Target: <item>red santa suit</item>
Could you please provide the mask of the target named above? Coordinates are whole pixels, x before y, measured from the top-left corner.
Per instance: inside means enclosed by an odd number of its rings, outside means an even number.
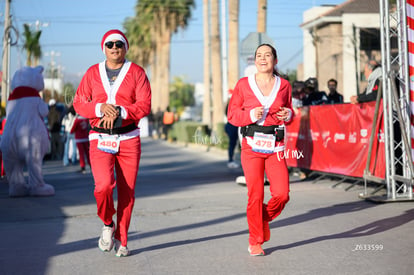
[[[248,190],[247,218],[249,229],[249,244],[252,245],[262,244],[270,239],[269,222],[277,217],[281,212],[289,199],[289,177],[286,162],[284,158],[284,138],[277,138],[275,134],[269,134],[263,135],[257,132],[264,128],[260,128],[242,139],[242,145],[241,160]],[[270,126],[265,128],[275,128],[273,126],[279,126],[278,132],[282,133],[286,121],[282,121],[277,118],[276,113],[283,107],[289,108],[290,116],[287,121],[292,119],[293,110],[291,104],[291,87],[289,82],[282,78],[275,76],[275,84],[269,96],[263,96],[255,81],[255,75],[248,76],[239,80],[233,92],[228,109],[228,119],[231,124],[241,127],[247,126],[253,128],[258,126]],[[263,203],[264,197],[264,173],[265,171],[270,184],[271,198],[267,204]],[[257,120],[254,115],[254,108],[264,106],[264,113],[261,119]]]
[[[140,132],[137,126],[141,118],[145,117],[150,113],[151,103],[151,91],[150,84],[143,69],[139,66],[128,61],[124,63],[114,83],[110,86],[105,67],[105,61],[90,67],[82,79],[75,96],[73,105],[77,113],[84,117],[88,118],[92,129],[89,134],[90,146],[90,160],[95,183],[94,193],[97,203],[98,210],[97,214],[106,225],[111,224],[113,215],[117,212],[117,224],[114,237],[121,242],[122,246],[127,246],[127,235],[135,198],[135,186],[141,153]],[[100,111],[100,107],[104,103],[120,106],[121,110],[123,132],[119,134],[102,133],[95,130],[103,115]],[[116,153],[112,154],[98,149],[98,138],[101,145],[108,141],[107,138],[119,141],[119,147]],[[117,186],[118,200],[117,211],[114,207],[113,192],[114,187]],[[114,177],[114,166],[116,171],[117,178]]]
[[[70,131],[70,134],[74,134],[75,138],[75,140],[79,153],[79,157],[80,167],[81,167],[83,171],[86,165],[85,160],[85,158],[90,166],[89,149],[89,137],[88,139],[89,131],[89,124],[88,119],[85,118],[81,116],[77,115],[75,119],[72,127]]]

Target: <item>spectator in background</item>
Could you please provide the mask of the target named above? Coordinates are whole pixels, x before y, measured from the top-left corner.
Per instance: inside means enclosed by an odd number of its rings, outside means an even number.
[[[152,111],[152,109],[150,113],[149,113],[147,117],[148,123],[148,131],[149,137],[153,137],[154,127],[155,121],[155,117]]]
[[[303,99],[305,96],[304,86],[304,82],[302,81],[294,81],[292,87],[292,107],[295,108],[299,108],[303,106]]]
[[[325,92],[318,90],[318,80],[313,77],[307,79],[304,83],[305,88],[305,96],[303,100],[303,106],[311,106],[327,104],[328,102],[328,98]],[[301,124],[305,125],[309,123],[309,108],[301,108]],[[302,181],[308,179],[312,171],[307,168],[299,168],[299,176]],[[305,162],[303,167],[310,167],[310,163],[307,162],[311,159],[308,157],[300,160],[301,162]],[[311,155],[311,151],[309,147],[306,154]]]
[[[172,126],[175,121],[175,115],[173,111],[171,111],[169,106],[167,106],[166,110],[163,114],[163,121],[162,119],[163,125],[163,129],[164,139],[167,140],[168,140],[169,131],[171,130]]]
[[[304,84],[305,88],[305,94],[306,94],[303,100],[303,106],[319,105],[326,104],[327,104],[328,100],[328,98],[325,92],[321,91],[318,90],[318,82],[316,78],[312,77],[306,80]]]
[[[89,124],[88,119],[85,118],[79,115],[76,115],[76,117],[73,123],[73,125],[70,131],[70,133],[74,135],[77,148],[79,152],[79,161],[81,169],[80,172],[84,174],[86,173],[86,169],[85,168],[86,165],[85,158],[90,167],[89,148],[89,137],[88,139],[89,131]]]
[[[154,128],[156,132],[155,134],[158,139],[161,137],[163,125],[162,120],[163,122],[163,113],[159,107],[158,107],[156,112],[154,116]]]
[[[238,140],[238,128],[227,121],[225,125],[225,131],[228,136],[229,140],[228,149],[228,161],[227,166],[232,169],[239,168],[239,166],[234,160],[234,154],[235,150]],[[228,107],[228,103],[225,110],[226,117],[227,115]]]
[[[62,125],[64,126],[65,134],[65,143],[63,157],[63,165],[66,166],[70,164],[68,163],[74,164],[76,163],[77,155],[77,149],[75,141],[75,137],[73,133],[71,133],[71,131],[73,124],[75,120],[76,113],[72,104],[68,109],[68,110],[62,121]]]
[[[50,134],[51,150],[51,160],[59,160],[62,158],[61,153],[61,135],[60,137],[61,125],[60,112],[57,110],[56,101],[55,99],[51,99],[49,100],[49,104],[48,125]]]
[[[329,90],[328,99],[328,104],[336,104],[343,103],[343,96],[337,92],[337,80],[333,79],[328,80],[327,85]]]
[[[382,77],[382,70],[380,65],[377,61],[373,60],[370,60],[365,66],[364,75],[367,80],[368,81],[367,86],[363,93],[351,97],[350,100],[352,104],[367,102],[371,101],[375,101],[377,96],[379,85],[380,82]]]
[[[2,116],[0,119],[1,119],[0,128],[1,126],[0,133],[0,141],[1,139],[2,134],[3,136],[3,131],[5,126],[6,120],[6,118]],[[1,168],[0,177],[3,178],[5,177],[5,172],[4,168],[2,154],[0,150],[0,156]]]

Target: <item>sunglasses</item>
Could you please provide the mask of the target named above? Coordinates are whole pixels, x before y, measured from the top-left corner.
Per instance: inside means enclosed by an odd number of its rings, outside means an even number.
[[[114,41],[109,41],[105,43],[105,45],[108,49],[112,49],[115,44],[116,49],[117,48],[119,48],[119,49],[124,47],[124,43],[121,41],[112,42]]]

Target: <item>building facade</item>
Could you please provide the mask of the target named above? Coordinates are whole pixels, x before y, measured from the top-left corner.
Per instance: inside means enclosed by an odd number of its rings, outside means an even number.
[[[349,0],[336,6],[327,6],[315,7],[306,11],[303,16],[304,21],[301,25],[303,32],[303,57],[303,65],[302,74],[297,78],[305,80],[310,77],[317,77],[319,84],[319,89],[327,91],[327,81],[332,78],[338,80],[338,91],[343,94],[345,102],[349,102],[349,98],[353,95],[362,92],[366,85],[366,80],[363,74],[366,62],[373,59],[381,63],[380,38],[380,25],[379,0]]]

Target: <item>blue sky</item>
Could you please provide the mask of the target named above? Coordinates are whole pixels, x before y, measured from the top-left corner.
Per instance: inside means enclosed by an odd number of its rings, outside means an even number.
[[[67,81],[79,78],[89,66],[105,59],[100,47],[100,42],[103,34],[108,30],[114,28],[122,29],[122,25],[126,17],[134,16],[134,8],[137,0],[73,0],[69,1],[45,0],[12,0],[11,7],[11,13],[14,26],[22,33],[24,23],[34,24],[39,21],[42,34],[40,39],[44,55],[41,61],[43,66],[48,67],[51,60],[51,52],[55,53],[54,61],[63,68],[63,72]],[[279,55],[279,69],[283,71],[296,69],[297,64],[302,63],[302,31],[299,26],[302,22],[303,12],[313,6],[328,4],[340,4],[346,0],[268,0],[267,35],[273,39]],[[179,76],[192,83],[203,81],[203,37],[202,0],[196,0],[196,7],[193,11],[193,15],[187,30],[181,30],[173,36],[171,52],[171,76]],[[240,0],[240,40],[244,39],[249,33],[256,32],[257,0]],[[25,64],[25,57],[22,47],[23,41],[20,37],[17,46],[12,47],[10,64],[12,73],[18,68]],[[5,0],[0,2],[1,21],[4,21]]]

